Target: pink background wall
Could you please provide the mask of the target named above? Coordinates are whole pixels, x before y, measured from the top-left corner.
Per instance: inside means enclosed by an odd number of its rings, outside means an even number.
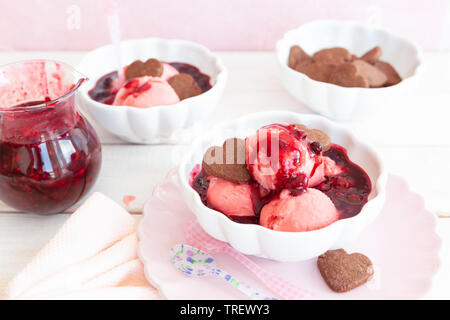
[[[343,19],[352,19],[374,23],[390,29],[415,41],[426,50],[435,51],[448,47],[447,38],[446,17],[449,7],[447,0],[380,0],[376,1],[362,0],[265,0],[119,0],[122,38],[129,38],[155,36],[186,39],[199,42],[215,50],[272,50],[276,41],[288,30],[311,20],[324,18]],[[0,0],[0,50],[84,50],[108,43],[109,39],[103,0]]]

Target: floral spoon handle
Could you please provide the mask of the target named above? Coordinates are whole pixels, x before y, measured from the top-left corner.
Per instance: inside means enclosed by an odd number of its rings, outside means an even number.
[[[252,272],[270,289],[280,297],[284,299],[311,299],[314,295],[310,292],[306,290],[300,288],[278,276],[265,270],[255,263],[250,259],[229,246],[224,247],[224,252],[228,254],[234,258]]]
[[[234,287],[252,299],[257,300],[277,300],[276,298],[267,296],[263,294],[258,292],[252,288],[248,285],[240,281],[227,272],[219,268],[217,268],[213,270],[212,274],[220,278],[221,278]]]

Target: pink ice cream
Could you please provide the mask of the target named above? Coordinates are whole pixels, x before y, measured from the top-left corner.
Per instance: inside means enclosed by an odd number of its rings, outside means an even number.
[[[171,64],[166,63],[162,63],[163,65],[163,74],[159,77],[162,79],[166,81],[173,76],[179,74],[178,70],[170,65]]]
[[[206,196],[208,203],[212,208],[221,212],[228,216],[238,216],[242,217],[255,216],[252,200],[252,193],[250,184],[237,184],[217,177],[209,176],[208,179],[209,185]]]
[[[339,219],[339,213],[330,199],[323,193],[317,189],[309,188],[305,192],[298,195],[292,195],[290,190],[284,190],[280,193],[279,197],[271,201],[262,208],[260,216],[260,224],[265,227],[278,231],[297,232],[310,231],[326,227]]]
[[[193,188],[199,193],[203,203],[237,221],[256,223],[258,218],[260,225],[273,230],[288,232],[305,232],[323,228],[342,218],[351,217],[358,213],[367,201],[367,196],[371,189],[370,179],[365,172],[349,160],[345,149],[333,144],[329,150],[322,152],[320,141],[324,137],[311,135],[310,141],[305,131],[297,129],[300,126],[281,123],[262,127],[255,135],[247,137],[245,141],[245,160],[251,179],[246,178],[247,183],[239,184],[212,176],[199,166],[193,169]],[[217,175],[222,175],[223,171],[217,171]]]
[[[319,184],[325,180],[325,177],[335,176],[343,172],[343,169],[338,165],[331,158],[324,156],[322,158],[322,162],[315,170],[313,174],[310,178],[308,183],[308,187],[313,187]]]
[[[132,106],[140,108],[144,108],[156,106],[177,104],[180,100],[173,88],[168,83],[168,82],[159,77],[153,77],[145,76],[143,77],[135,78],[130,80],[121,88],[119,90],[114,100],[113,105],[128,106]]]
[[[246,138],[246,160],[249,171],[253,178],[264,187],[271,190],[283,187],[287,188],[296,187],[306,187],[313,170],[321,161],[320,157],[315,155],[309,150],[308,145],[309,141],[305,137],[303,131],[299,131],[292,125],[281,125],[276,124],[261,128],[257,131],[256,135]]]

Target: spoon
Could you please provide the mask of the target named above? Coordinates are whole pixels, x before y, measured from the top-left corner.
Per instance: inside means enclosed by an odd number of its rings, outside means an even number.
[[[204,231],[197,221],[189,221],[185,227],[185,235],[188,243],[208,252],[212,254],[221,253],[225,253],[234,258],[252,272],[270,289],[281,298],[286,299],[311,299],[314,295],[313,293],[298,287],[279,276],[265,270],[243,254],[233,248],[227,243],[216,239],[212,237]]]
[[[122,64],[121,52],[120,48],[121,34],[120,29],[119,6],[118,0],[104,0],[104,8],[106,12],[107,17],[108,27],[110,38],[115,52],[116,58],[116,63],[118,67],[118,81],[120,85],[125,81],[125,77]]]
[[[249,286],[240,281],[227,272],[217,266],[213,257],[207,253],[193,246],[182,244],[177,244],[170,249],[170,260],[176,269],[188,276],[193,277],[216,276],[222,279],[252,299],[259,300],[276,300],[276,298],[266,296],[256,291]]]

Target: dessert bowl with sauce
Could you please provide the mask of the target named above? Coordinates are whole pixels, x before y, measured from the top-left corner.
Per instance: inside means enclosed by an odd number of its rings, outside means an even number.
[[[106,99],[100,96],[105,92],[97,92],[114,81],[114,74],[118,69],[118,60],[115,47],[111,45],[104,46],[91,51],[85,56],[76,68],[87,75],[90,79],[80,92],[79,99],[84,110],[97,124],[110,133],[128,142],[144,144],[175,143],[184,143],[189,142],[202,131],[215,109],[220,99],[224,89],[227,77],[227,72],[220,59],[205,47],[196,43],[182,40],[172,40],[157,38],[144,38],[124,41],[120,43],[120,59],[125,67],[137,60],[146,61],[153,58],[165,63],[176,69],[181,73],[188,73],[194,77],[199,76],[203,93],[172,104],[156,105],[145,107],[138,107],[127,105],[112,105],[113,96]]]
[[[204,134],[202,138],[196,139],[192,145],[191,149],[185,156],[178,170],[179,183],[185,201],[204,230],[216,239],[227,242],[236,249],[243,253],[259,256],[279,261],[301,261],[315,257],[330,249],[340,248],[355,240],[358,236],[376,217],[381,210],[385,199],[385,188],[387,175],[381,160],[373,148],[366,143],[358,139],[347,129],[320,116],[299,114],[291,112],[277,111],[271,111],[252,114],[234,121],[223,124]],[[206,205],[192,183],[193,173],[197,166],[202,163],[205,152],[210,146],[221,145],[227,139],[234,137],[244,139],[252,135],[260,128],[275,123],[303,124],[311,128],[319,129],[328,134],[334,144],[339,146],[335,150],[345,150],[348,158],[365,172],[371,183],[371,190],[365,203],[357,214],[341,218],[324,227],[309,231],[296,232],[276,231],[253,222],[249,223],[244,223],[229,217],[223,213]]]

